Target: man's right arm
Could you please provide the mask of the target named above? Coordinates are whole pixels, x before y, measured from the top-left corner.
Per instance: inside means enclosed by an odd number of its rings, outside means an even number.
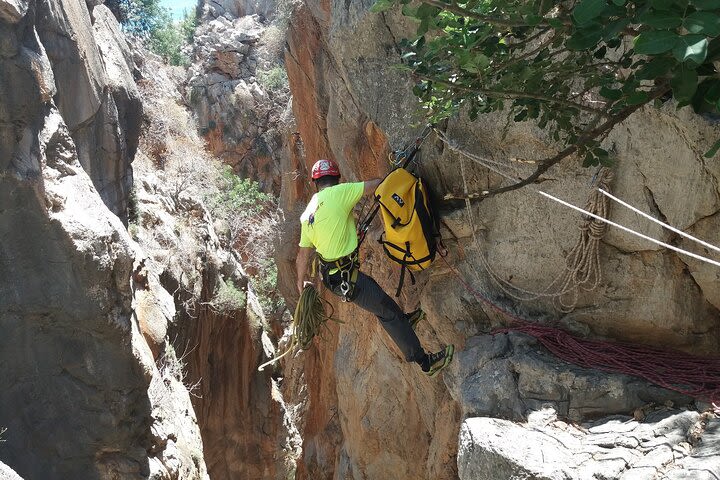
[[[373,193],[377,187],[382,181],[383,179],[379,178],[375,178],[377,179],[373,179],[362,182],[364,183],[364,190],[363,195],[367,195]]]
[[[305,285],[305,280],[310,259],[314,251],[314,249],[310,247],[300,247],[298,253],[296,260],[297,280],[297,285],[298,291],[301,295]]]

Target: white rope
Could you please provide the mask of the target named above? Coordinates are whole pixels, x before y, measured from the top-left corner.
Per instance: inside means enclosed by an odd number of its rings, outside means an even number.
[[[720,252],[720,248],[697,238],[665,223],[648,214],[645,213],[607,192],[602,189],[598,189],[602,194],[640,215],[658,224],[671,231],[696,242],[715,251]]]
[[[460,158],[461,176],[463,180],[463,184],[465,199],[466,208],[472,232],[473,240],[477,247],[476,231],[469,198],[468,197],[468,189],[466,177],[465,173],[464,162],[462,155]]]
[[[466,151],[459,148],[455,142],[449,140],[445,134],[438,129],[434,129],[435,133],[441,141],[447,145],[449,149],[469,159],[474,162],[509,180],[516,181],[520,179],[509,175],[496,168],[495,166],[499,167],[510,168],[516,173],[516,169],[511,165],[497,161],[481,157]]]
[[[521,301],[528,301],[543,297],[552,298],[555,306],[559,311],[570,312],[577,306],[579,290],[593,291],[601,282],[602,272],[599,253],[599,242],[605,232],[605,225],[611,225],[672,250],[715,265],[720,266],[719,262],[691,253],[637,232],[607,219],[608,215],[607,201],[600,201],[603,197],[596,194],[589,199],[585,209],[581,209],[539,190],[537,187],[531,186],[533,190],[580,212],[603,223],[587,219],[580,227],[581,235],[576,244],[565,257],[565,268],[541,292],[531,291],[518,286],[503,278],[494,271],[485,255],[479,254],[481,262],[491,278],[506,295]],[[472,231],[473,241],[478,248],[474,222],[470,201],[463,157],[470,160],[510,181],[517,181],[518,179],[502,171],[498,167],[512,170],[517,175],[517,170],[514,166],[481,157],[460,148],[438,129],[434,129],[437,136],[452,151],[460,155],[460,166],[467,213]],[[601,186],[596,190],[601,194],[684,237],[691,239],[707,247],[720,252],[719,248],[663,223],[606,192],[613,173],[604,168],[602,177],[597,183]]]
[[[656,244],[691,257],[720,267],[720,262],[693,253],[679,248],[635,231],[631,229],[594,214],[562,200],[538,189],[538,193],[559,203],[580,212],[627,232]]]
[[[556,309],[563,312],[570,312],[576,307],[579,297],[579,290],[592,291],[600,284],[602,275],[599,251],[599,242],[605,232],[607,224],[586,218],[579,228],[581,232],[577,242],[565,257],[565,268],[540,292],[527,290],[504,279],[494,271],[484,255],[480,255],[481,262],[490,276],[505,294],[517,300],[524,301],[529,301],[541,298],[552,298]],[[608,215],[608,200],[595,191],[588,198],[586,209],[599,214],[604,217]],[[612,172],[604,168],[599,175],[598,184],[607,189],[613,177]]]

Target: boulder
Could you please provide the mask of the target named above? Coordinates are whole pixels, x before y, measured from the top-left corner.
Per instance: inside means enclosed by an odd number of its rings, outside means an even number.
[[[593,478],[633,480],[658,478],[712,480],[720,468],[720,453],[712,448],[717,445],[720,421],[716,418],[708,419],[709,414],[664,409],[656,411],[640,422],[630,417],[610,417],[596,422],[574,425],[558,420],[552,409],[537,412],[527,423],[519,424],[496,418],[471,417],[464,420],[459,434],[458,463],[459,479],[464,480],[492,480],[502,478],[531,478],[541,480],[579,480]]]
[[[20,476],[15,473],[11,468],[4,464],[5,463],[0,462],[0,480],[24,480]]]

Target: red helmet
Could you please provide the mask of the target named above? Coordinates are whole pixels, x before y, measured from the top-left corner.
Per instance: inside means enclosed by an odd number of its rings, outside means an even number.
[[[312,168],[312,179],[315,180],[325,176],[340,176],[339,166],[333,160],[321,159],[314,164]]]

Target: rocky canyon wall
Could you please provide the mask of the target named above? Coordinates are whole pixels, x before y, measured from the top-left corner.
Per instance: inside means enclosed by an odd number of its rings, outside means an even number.
[[[182,377],[169,369],[163,356],[164,332],[175,313],[171,295],[161,287],[157,272],[147,267],[152,262],[125,230],[132,173],[130,163],[138,144],[141,105],[134,81],[132,55],[111,12],[100,3],[68,0],[48,2],[12,0],[0,2],[0,279],[0,327],[4,333],[0,357],[0,424],[4,430],[0,459],[24,478],[65,479],[133,478],[174,479],[207,478],[199,430]]]
[[[420,305],[429,317],[418,329],[421,341],[430,351],[452,341],[460,350],[450,372],[441,379],[425,379],[415,365],[407,365],[375,319],[347,304],[334,305],[344,324],[331,326],[333,335],[301,358],[309,396],[303,431],[304,455],[298,478],[471,478],[479,470],[457,469],[458,434],[467,418],[498,417],[522,421],[532,412],[548,406],[562,418],[580,423],[612,414],[629,414],[649,403],[698,408],[691,399],[626,376],[584,371],[548,357],[529,354],[543,349],[525,337],[487,336],[493,328],[506,325],[507,320],[479,300],[455,277],[454,269],[480,293],[511,312],[593,338],[621,340],[709,355],[718,355],[718,270],[610,229],[599,248],[602,279],[595,291],[579,291],[574,309],[567,313],[556,310],[548,297],[522,302],[507,294],[501,281],[509,281],[527,291],[541,291],[563,272],[566,255],[578,238],[580,218],[573,212],[542,198],[531,187],[478,202],[442,202],[443,232],[450,250],[449,267],[440,260],[400,297],[407,312]],[[297,183],[282,187],[285,211],[296,212],[312,193],[302,185],[309,180],[308,169],[317,158],[337,159],[346,181],[368,179],[388,172],[387,152],[414,138],[423,127],[409,77],[391,66],[400,63],[399,39],[411,36],[416,28],[397,12],[369,13],[373,0],[349,2],[309,0],[295,10],[290,22],[286,63],[302,151],[284,166],[302,173]],[[611,189],[621,198],[701,238],[716,242],[720,205],[720,163],[701,156],[720,134],[718,127],[687,110],[668,104],[659,109],[646,108],[616,128],[605,142],[618,157]],[[553,143],[533,124],[509,124],[499,115],[471,122],[462,117],[450,120],[441,130],[463,151],[495,161],[540,159],[553,150]],[[440,196],[483,192],[502,180],[432,136],[424,144],[419,172]],[[542,189],[582,207],[591,192],[590,181],[594,173],[571,160],[550,170]],[[389,292],[396,286],[398,274],[371,240],[362,253],[364,268]],[[292,297],[292,272],[299,227],[289,217],[279,261],[287,276],[285,290]],[[610,217],[666,241],[683,242],[615,206]],[[581,472],[569,470],[571,478],[585,478]],[[718,423],[711,419],[708,442]],[[368,238],[380,234],[376,224]],[[622,469],[639,465],[628,460]],[[685,435],[690,427],[680,422]]]

